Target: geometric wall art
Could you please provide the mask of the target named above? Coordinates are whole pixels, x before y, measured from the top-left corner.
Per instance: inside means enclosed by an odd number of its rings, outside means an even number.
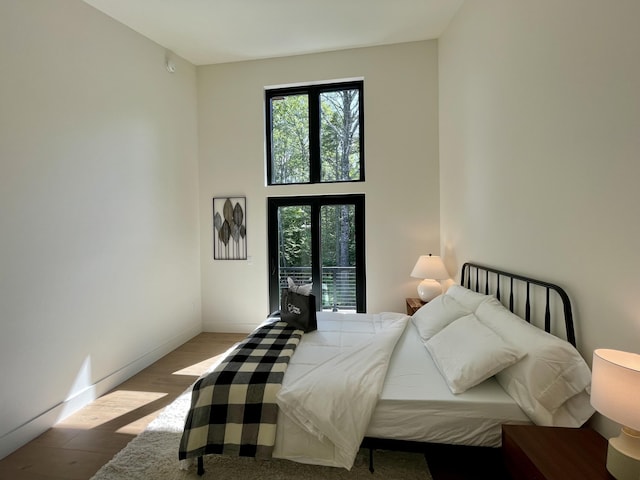
[[[219,260],[247,260],[246,203],[246,197],[213,197],[213,237],[214,259]]]

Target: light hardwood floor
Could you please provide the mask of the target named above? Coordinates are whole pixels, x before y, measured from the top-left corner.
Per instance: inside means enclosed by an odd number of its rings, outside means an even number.
[[[245,336],[241,334],[224,334],[202,333],[84,408],[60,422],[40,436],[0,461],[0,480],[85,480],[91,478],[100,467],[106,463],[153,420],[165,406],[169,404],[215,361],[217,357]]]

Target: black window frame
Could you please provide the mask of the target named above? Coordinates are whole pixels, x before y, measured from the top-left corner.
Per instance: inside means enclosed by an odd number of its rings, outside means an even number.
[[[269,89],[265,89],[265,109],[266,143],[267,186],[306,184],[356,182],[365,182],[364,121],[364,81],[359,79],[351,81]],[[320,120],[320,94],[327,92],[358,89],[359,95],[359,143],[360,161],[359,178],[355,180],[339,180],[321,181]],[[308,98],[309,118],[309,182],[275,183],[272,180],[273,167],[272,154],[272,99],[276,97],[307,94]]]
[[[318,298],[322,298],[320,231],[320,210],[322,206],[331,205],[353,204],[355,208],[356,266],[356,312],[361,313],[366,313],[366,298],[365,211],[365,194],[339,194],[333,195],[295,196],[279,197],[267,197],[268,216],[267,216],[269,271],[269,301],[270,313],[280,309],[280,297],[281,293],[279,280],[278,221],[277,223],[278,208],[288,206],[309,205],[311,208],[312,228],[311,243],[312,271],[313,284],[312,293]],[[316,306],[319,311],[322,307],[322,302],[317,302]]]

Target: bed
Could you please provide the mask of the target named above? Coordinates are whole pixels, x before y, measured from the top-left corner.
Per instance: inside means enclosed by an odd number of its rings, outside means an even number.
[[[261,398],[258,409],[277,408],[277,419],[265,426],[264,431],[269,433],[267,457],[282,458],[304,463],[350,468],[360,446],[408,449],[433,444],[443,444],[494,447],[500,446],[502,423],[519,423],[579,427],[593,414],[589,400],[590,370],[576,349],[571,303],[565,291],[557,285],[473,263],[466,263],[462,268],[460,285],[455,285],[410,317],[400,313],[356,314],[318,312],[318,330],[307,334],[292,329],[281,343],[287,356],[285,360],[272,360],[282,372],[273,389],[273,396],[268,400]],[[211,447],[210,425],[200,425],[200,445],[194,449],[187,446],[196,400],[194,389],[193,407],[186,422],[179,458],[198,458],[198,472],[204,473],[202,456],[212,452],[257,456],[255,449],[232,448],[227,452]],[[269,318],[260,328],[269,329],[283,323]],[[204,423],[223,423],[208,410]],[[262,441],[266,434],[256,432],[252,425],[254,436]]]

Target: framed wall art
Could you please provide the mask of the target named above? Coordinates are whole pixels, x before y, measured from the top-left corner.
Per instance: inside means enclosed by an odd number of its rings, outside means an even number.
[[[247,260],[247,255],[246,208],[246,197],[213,197],[213,247],[215,260]]]

